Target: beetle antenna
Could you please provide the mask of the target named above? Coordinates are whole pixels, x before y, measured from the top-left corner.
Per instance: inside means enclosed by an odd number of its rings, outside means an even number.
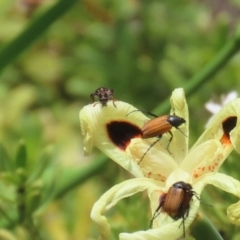
[[[201,200],[199,200],[200,202],[207,206],[212,207],[214,206],[212,205],[207,203]]]
[[[176,129],[178,129],[186,138],[187,136],[181,129],[177,127]]]
[[[139,111],[141,110],[134,110],[130,112],[126,115],[126,117],[134,112]]]
[[[175,111],[174,107],[173,109],[172,107],[173,113],[172,115],[176,116]]]
[[[127,116],[134,112],[140,111],[141,112],[149,115],[157,118],[158,116],[150,112],[142,110],[140,110],[136,109],[138,110],[134,110],[127,114],[126,116]]]
[[[213,207],[213,205],[207,203],[201,200],[200,196],[199,195],[199,194],[194,191],[192,191],[192,194],[202,203],[210,207]]]
[[[187,137],[187,136],[180,128],[176,127],[176,129],[178,129],[183,135]],[[173,110],[173,115],[176,116],[174,107]]]

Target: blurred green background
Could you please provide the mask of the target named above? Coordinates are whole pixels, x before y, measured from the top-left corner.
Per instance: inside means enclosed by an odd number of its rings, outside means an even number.
[[[110,160],[94,174],[75,182],[74,186],[57,194],[53,194],[70,179],[73,174],[83,171],[101,156],[97,149],[90,157],[84,157],[78,115],[80,109],[91,101],[90,96],[97,88],[102,86],[114,89],[116,99],[128,102],[140,109],[150,111],[159,106],[164,100],[169,98],[174,88],[188,86],[191,77],[201,71],[236,34],[240,29],[240,2],[236,0],[198,0],[193,1],[151,0],[70,0],[66,1],[44,0],[0,0],[0,142],[2,146],[0,150],[0,158],[4,159],[0,165],[0,239],[49,239],[59,240],[96,239],[98,235],[97,231],[89,216],[93,203],[108,189],[116,183],[132,177]],[[212,77],[205,82],[187,97],[190,113],[190,140],[191,146],[203,131],[206,123],[210,116],[203,105],[211,99],[221,102],[221,95],[234,90],[239,92],[240,82],[240,56],[238,52]],[[143,194],[139,194],[118,204],[117,208],[111,212],[111,222],[114,227],[115,239],[119,231],[131,231],[148,228],[150,216],[147,197]],[[215,204],[213,209],[203,205],[203,210],[226,239],[238,239],[240,235],[238,228],[230,224],[226,218],[226,207],[238,199],[208,186],[202,195],[206,202]],[[239,179],[237,154],[232,154],[220,170]]]

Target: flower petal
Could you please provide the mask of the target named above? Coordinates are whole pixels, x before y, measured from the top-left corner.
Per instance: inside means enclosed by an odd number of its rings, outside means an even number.
[[[96,223],[100,234],[103,240],[108,239],[109,239],[110,235],[110,226],[105,216],[103,216],[105,212],[115,205],[118,201],[122,199],[130,196],[138,192],[143,191],[147,189],[153,189],[160,190],[162,186],[161,185],[159,181],[151,180],[153,179],[141,178],[136,178],[138,179],[134,179],[128,180],[116,185],[109,190],[100,197],[100,198],[94,205],[91,212],[91,216],[92,220]]]
[[[119,237],[120,237],[120,240],[157,240],[161,239],[162,240],[177,239],[183,235],[183,228],[182,219],[180,219],[176,221],[172,219],[171,218],[171,223],[165,224],[156,228],[145,231],[140,231],[133,233],[121,233]],[[185,231],[187,230],[192,222],[195,218],[199,207],[200,201],[197,199],[195,197],[191,203],[191,205],[188,217],[185,219],[184,223],[185,227]]]
[[[186,123],[181,125],[179,128],[181,131],[177,129],[172,128],[174,129],[171,130],[173,134],[174,135],[170,146],[170,150],[172,153],[173,157],[178,164],[180,164],[183,158],[186,156],[188,149],[189,123],[188,106],[186,102],[184,91],[182,88],[179,88],[174,90],[170,99],[171,104],[172,108],[174,114],[185,119]]]
[[[237,180],[231,177],[221,173],[217,173],[213,174],[205,175],[201,180],[200,178],[198,183],[196,183],[196,188],[201,191],[201,190],[205,185],[210,184],[223,190],[236,196],[240,198],[240,181]],[[240,201],[236,203],[229,206],[227,210],[227,214],[229,219],[233,224],[240,225]]]
[[[126,197],[128,197],[138,192],[146,190],[146,189],[151,192],[156,191],[162,192],[164,185],[155,180],[144,178],[138,178],[125,181],[113,187],[104,194],[101,197],[94,205],[91,213],[91,217],[93,221],[97,224],[98,229],[101,236],[101,239],[106,240],[110,238],[110,226],[105,216],[103,216],[105,212],[115,205],[118,201]],[[154,224],[156,228],[145,231],[140,231],[133,233],[121,233],[119,237],[122,240],[137,239],[148,240],[155,240],[162,239],[164,240],[175,239],[182,236],[183,232],[182,219],[176,221],[172,219],[166,214],[162,213],[161,215],[165,218],[168,218],[168,221],[161,222],[158,216],[154,221],[158,223]],[[197,213],[200,204],[199,200],[193,197],[188,217],[184,220],[185,230],[187,230],[191,223],[194,219]]]
[[[236,196],[240,198],[240,181],[237,180],[225,174],[221,173],[213,173],[215,174],[211,174],[203,176],[199,181],[201,181],[204,186],[208,184],[210,184]]]
[[[224,96],[222,100],[222,104],[225,105],[232,100],[236,99],[238,97],[238,93],[236,91],[232,91],[230,92],[225,96]]]
[[[229,206],[227,210],[228,220],[229,218],[230,222],[236,225],[240,225],[240,201],[238,201],[238,202]]]
[[[148,120],[148,118],[140,112],[138,111],[131,113],[132,111],[137,110],[132,105],[119,101],[115,102],[117,107],[109,103],[105,108],[100,104],[90,104],[84,107],[79,113],[80,119],[81,131],[83,135],[84,139],[84,150],[87,155],[92,151],[93,146],[95,146],[117,163],[137,177],[143,177],[143,174],[140,168],[133,160],[132,156],[126,153],[126,149],[130,143],[132,138],[141,138],[141,128],[146,120]]]
[[[214,139],[212,140],[208,140],[205,142],[192,149],[182,163],[181,168],[191,174],[194,179],[196,179],[207,173],[212,172],[216,172],[222,164],[223,162],[230,153],[232,149],[233,148],[227,148],[223,147],[219,141]]]
[[[240,98],[233,100],[224,106],[221,110],[213,119],[203,134],[198,140],[193,147],[193,148],[210,139],[216,139],[220,141],[226,147],[230,147],[228,148],[234,147],[235,150],[240,153],[240,107],[239,109],[240,103]]]
[[[191,175],[187,172],[183,170],[180,168],[176,169],[169,175],[169,176],[166,182],[166,188],[169,189],[173,184],[177,182],[182,181],[186,183],[188,183],[192,185],[193,183],[192,184],[192,179]]]
[[[151,146],[152,140],[135,138],[131,142],[130,146],[125,150],[130,154],[128,155],[132,155],[137,163],[141,168],[145,177],[151,178],[157,180],[164,182],[172,171],[178,167],[176,163],[167,150],[162,145],[162,141],[160,141],[152,147]],[[155,138],[154,141],[156,141]]]

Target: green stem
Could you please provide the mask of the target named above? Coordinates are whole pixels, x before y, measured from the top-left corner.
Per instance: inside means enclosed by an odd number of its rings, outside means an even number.
[[[215,240],[224,240],[208,218],[200,213],[192,224],[191,227],[191,234],[198,240],[204,240],[208,239]]]
[[[0,50],[0,72],[9,64],[12,62],[25,50],[36,40],[60,17],[69,10],[68,9],[80,0],[60,0],[52,7],[43,14],[36,18],[31,21],[24,31],[13,40]]]
[[[67,170],[63,175],[61,178],[63,180],[58,183],[56,191],[53,198],[57,199],[63,196],[68,192],[81,184],[85,181],[98,174],[102,173],[103,170],[109,159],[105,156],[101,155],[101,156],[94,160],[87,167],[79,169],[75,169]]]
[[[21,224],[25,221],[26,207],[25,203],[26,199],[25,201],[26,196],[25,187],[22,183],[17,189],[17,204],[18,216],[18,220],[19,224]]]
[[[240,29],[236,34],[233,40],[230,41],[226,43],[226,44],[215,57],[212,61],[208,64],[199,72],[195,75],[189,80],[187,82],[183,87],[185,89],[185,93],[187,97],[190,97],[198,89],[211,78],[226,65],[231,58],[237,53],[240,48]],[[170,107],[169,99],[167,99],[152,111],[159,114],[162,114],[168,112]]]

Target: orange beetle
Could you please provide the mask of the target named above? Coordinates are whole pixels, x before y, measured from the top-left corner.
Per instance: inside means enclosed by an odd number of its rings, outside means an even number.
[[[156,117],[155,118],[146,122],[142,128],[142,138],[145,139],[155,137],[159,138],[154,142],[153,142],[146,152],[143,155],[138,164],[142,161],[144,157],[150,149],[152,147],[159,141],[164,133],[169,133],[170,135],[169,143],[168,144],[167,149],[169,152],[169,146],[172,140],[173,136],[172,132],[171,131],[172,127],[174,127],[179,130],[182,134],[186,136],[179,128],[179,126],[186,122],[185,119],[182,118],[175,115],[171,115],[155,116],[157,115],[151,113],[145,112],[152,116]]]
[[[180,130],[178,127],[187,121],[184,119],[175,115],[164,115],[162,116],[157,117],[147,122],[146,122],[142,128],[142,138],[146,139],[147,138],[156,137],[156,136],[160,137],[165,133],[169,132],[171,136],[171,138],[169,141],[171,142],[173,136],[172,135],[171,131],[170,131],[172,127],[174,127],[179,130]]]
[[[161,212],[166,213],[172,218],[175,220],[182,218],[183,230],[183,235],[185,238],[185,226],[184,222],[185,220],[188,216],[190,208],[190,202],[193,196],[194,196],[199,200],[201,199],[200,198],[196,192],[192,190],[192,186],[189,184],[182,181],[178,181],[180,182],[177,182],[171,186],[166,194],[161,195],[159,202],[160,202],[150,222],[150,228],[152,225],[153,221]]]

